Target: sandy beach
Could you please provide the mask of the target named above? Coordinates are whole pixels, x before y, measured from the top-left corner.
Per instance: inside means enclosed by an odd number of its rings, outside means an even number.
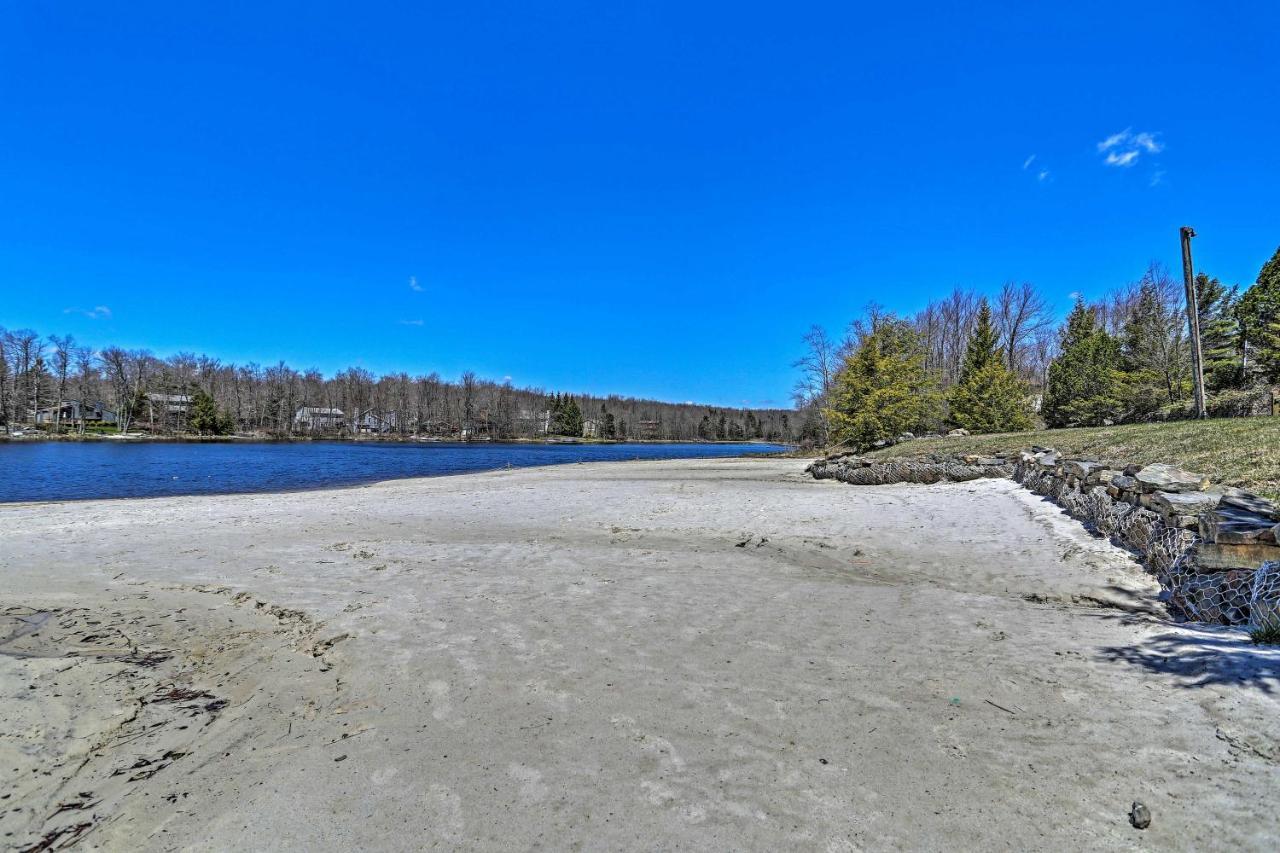
[[[0,506],[0,837],[7,848],[79,843],[84,849],[848,850],[1273,849],[1280,834],[1280,654],[1251,646],[1244,632],[1171,624],[1157,598],[1157,585],[1126,555],[1010,481],[860,488],[809,479],[799,459],[595,463],[404,481],[329,491]],[[1152,826],[1138,831],[1126,818],[1135,799],[1151,808]]]

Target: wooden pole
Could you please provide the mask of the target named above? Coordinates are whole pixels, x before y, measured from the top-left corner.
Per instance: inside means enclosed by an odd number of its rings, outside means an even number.
[[[1201,342],[1199,322],[1198,302],[1195,290],[1193,267],[1190,241],[1196,234],[1193,228],[1184,225],[1180,230],[1184,280],[1186,295],[1186,306],[1190,335],[1192,362],[1192,376],[1194,391],[1194,400],[1197,418],[1208,418],[1204,385]]]

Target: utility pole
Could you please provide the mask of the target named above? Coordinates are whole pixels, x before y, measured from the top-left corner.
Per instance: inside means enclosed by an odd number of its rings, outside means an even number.
[[[1183,226],[1180,230],[1184,279],[1186,294],[1186,308],[1188,319],[1191,343],[1192,371],[1196,417],[1202,419],[1207,418],[1206,397],[1204,387],[1201,340],[1199,322],[1198,302],[1195,290],[1194,276],[1190,240],[1197,235],[1192,227]]]

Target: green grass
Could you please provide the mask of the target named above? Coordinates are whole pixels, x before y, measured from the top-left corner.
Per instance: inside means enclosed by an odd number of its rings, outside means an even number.
[[[912,441],[867,454],[871,458],[915,457],[936,453],[986,453],[1017,450],[1033,445],[1050,446],[1066,454],[1119,463],[1168,462],[1209,477],[1214,483],[1245,488],[1273,498],[1280,498],[1280,416],[1052,430]]]
[[[1250,637],[1255,645],[1280,645],[1280,616],[1273,615],[1265,620],[1257,627],[1250,631]]]

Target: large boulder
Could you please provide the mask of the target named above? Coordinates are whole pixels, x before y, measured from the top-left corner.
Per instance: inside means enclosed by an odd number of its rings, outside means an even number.
[[[1193,547],[1190,556],[1198,571],[1204,572],[1223,571],[1237,569],[1255,570],[1267,562],[1280,562],[1280,545],[1261,542],[1247,544],[1235,544],[1200,542]]]
[[[1035,461],[1038,466],[1044,469],[1056,468],[1060,461],[1060,455],[1054,451],[1050,450],[1035,454]]]
[[[1199,526],[1200,534],[1205,541],[1213,543],[1230,544],[1246,544],[1275,542],[1276,521],[1269,515],[1250,511],[1228,503],[1225,497],[1222,502],[1212,511],[1201,515]]]
[[[1259,515],[1266,516],[1274,520],[1280,520],[1280,510],[1274,502],[1248,491],[1234,488],[1229,488],[1224,490],[1221,504]]]
[[[1159,491],[1152,494],[1152,502],[1156,508],[1164,511],[1168,514],[1183,515],[1197,515],[1212,509],[1218,505],[1221,496],[1210,492],[1194,491],[1179,492]]]
[[[961,428],[957,428],[950,431],[947,435],[950,437],[965,437],[970,435],[969,431],[965,429]]]
[[[1062,463],[1063,473],[1077,477],[1083,480],[1087,480],[1091,474],[1102,471],[1105,467],[1102,463],[1093,461],[1072,459],[1073,460],[1066,460]]]
[[[1187,472],[1173,465],[1165,463],[1154,463],[1144,467],[1134,475],[1142,490],[1148,492],[1162,491],[1169,492],[1186,492],[1197,491],[1207,486],[1207,480],[1203,475]]]

